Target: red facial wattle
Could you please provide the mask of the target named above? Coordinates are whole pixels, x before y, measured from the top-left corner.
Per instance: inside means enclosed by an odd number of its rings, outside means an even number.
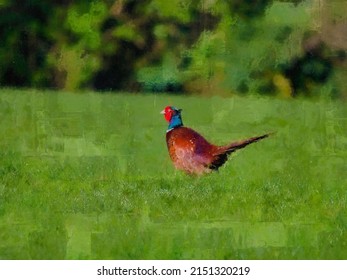
[[[164,114],[164,118],[165,118],[167,122],[170,122],[172,118],[173,115],[173,111],[171,107],[169,106],[168,106],[160,113]]]
[[[167,111],[164,116],[167,122],[170,122],[172,117],[172,111]]]

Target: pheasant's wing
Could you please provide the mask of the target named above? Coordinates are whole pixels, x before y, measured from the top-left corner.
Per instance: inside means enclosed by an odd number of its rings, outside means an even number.
[[[199,174],[210,171],[209,166],[213,158],[211,151],[211,145],[199,134],[193,130],[185,127],[180,127],[173,130],[167,134],[167,142],[171,158],[176,168],[181,169],[189,173],[194,173]]]

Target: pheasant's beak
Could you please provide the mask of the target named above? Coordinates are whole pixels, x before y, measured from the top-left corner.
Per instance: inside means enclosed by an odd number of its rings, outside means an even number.
[[[164,115],[165,114],[165,110],[163,110],[159,113],[162,114]]]

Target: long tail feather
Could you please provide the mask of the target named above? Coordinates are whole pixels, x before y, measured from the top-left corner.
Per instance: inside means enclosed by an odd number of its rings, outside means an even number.
[[[216,155],[223,154],[229,154],[239,149],[241,149],[249,145],[249,144],[257,142],[273,134],[274,133],[268,133],[263,135],[254,137],[239,141],[234,142],[230,144],[224,146],[220,146],[217,151]]]
[[[266,138],[275,133],[268,133],[263,135],[246,139],[245,140],[237,141],[227,145],[223,146],[215,147],[217,148],[214,154],[213,153],[214,158],[209,167],[211,169],[216,170],[226,162],[229,154],[239,149],[241,149],[252,143],[254,143],[262,139]]]

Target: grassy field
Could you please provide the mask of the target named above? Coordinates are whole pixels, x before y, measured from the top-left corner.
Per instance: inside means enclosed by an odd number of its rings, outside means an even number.
[[[252,97],[246,98],[202,98],[167,95],[79,94],[10,90],[2,89],[0,93],[0,259],[347,259],[347,104],[330,101],[279,100]],[[237,152],[219,172],[199,178],[187,176],[174,170],[167,153],[165,141],[166,122],[159,113],[168,103],[183,109],[184,124],[202,133],[208,139],[219,144],[276,130],[276,135]]]

